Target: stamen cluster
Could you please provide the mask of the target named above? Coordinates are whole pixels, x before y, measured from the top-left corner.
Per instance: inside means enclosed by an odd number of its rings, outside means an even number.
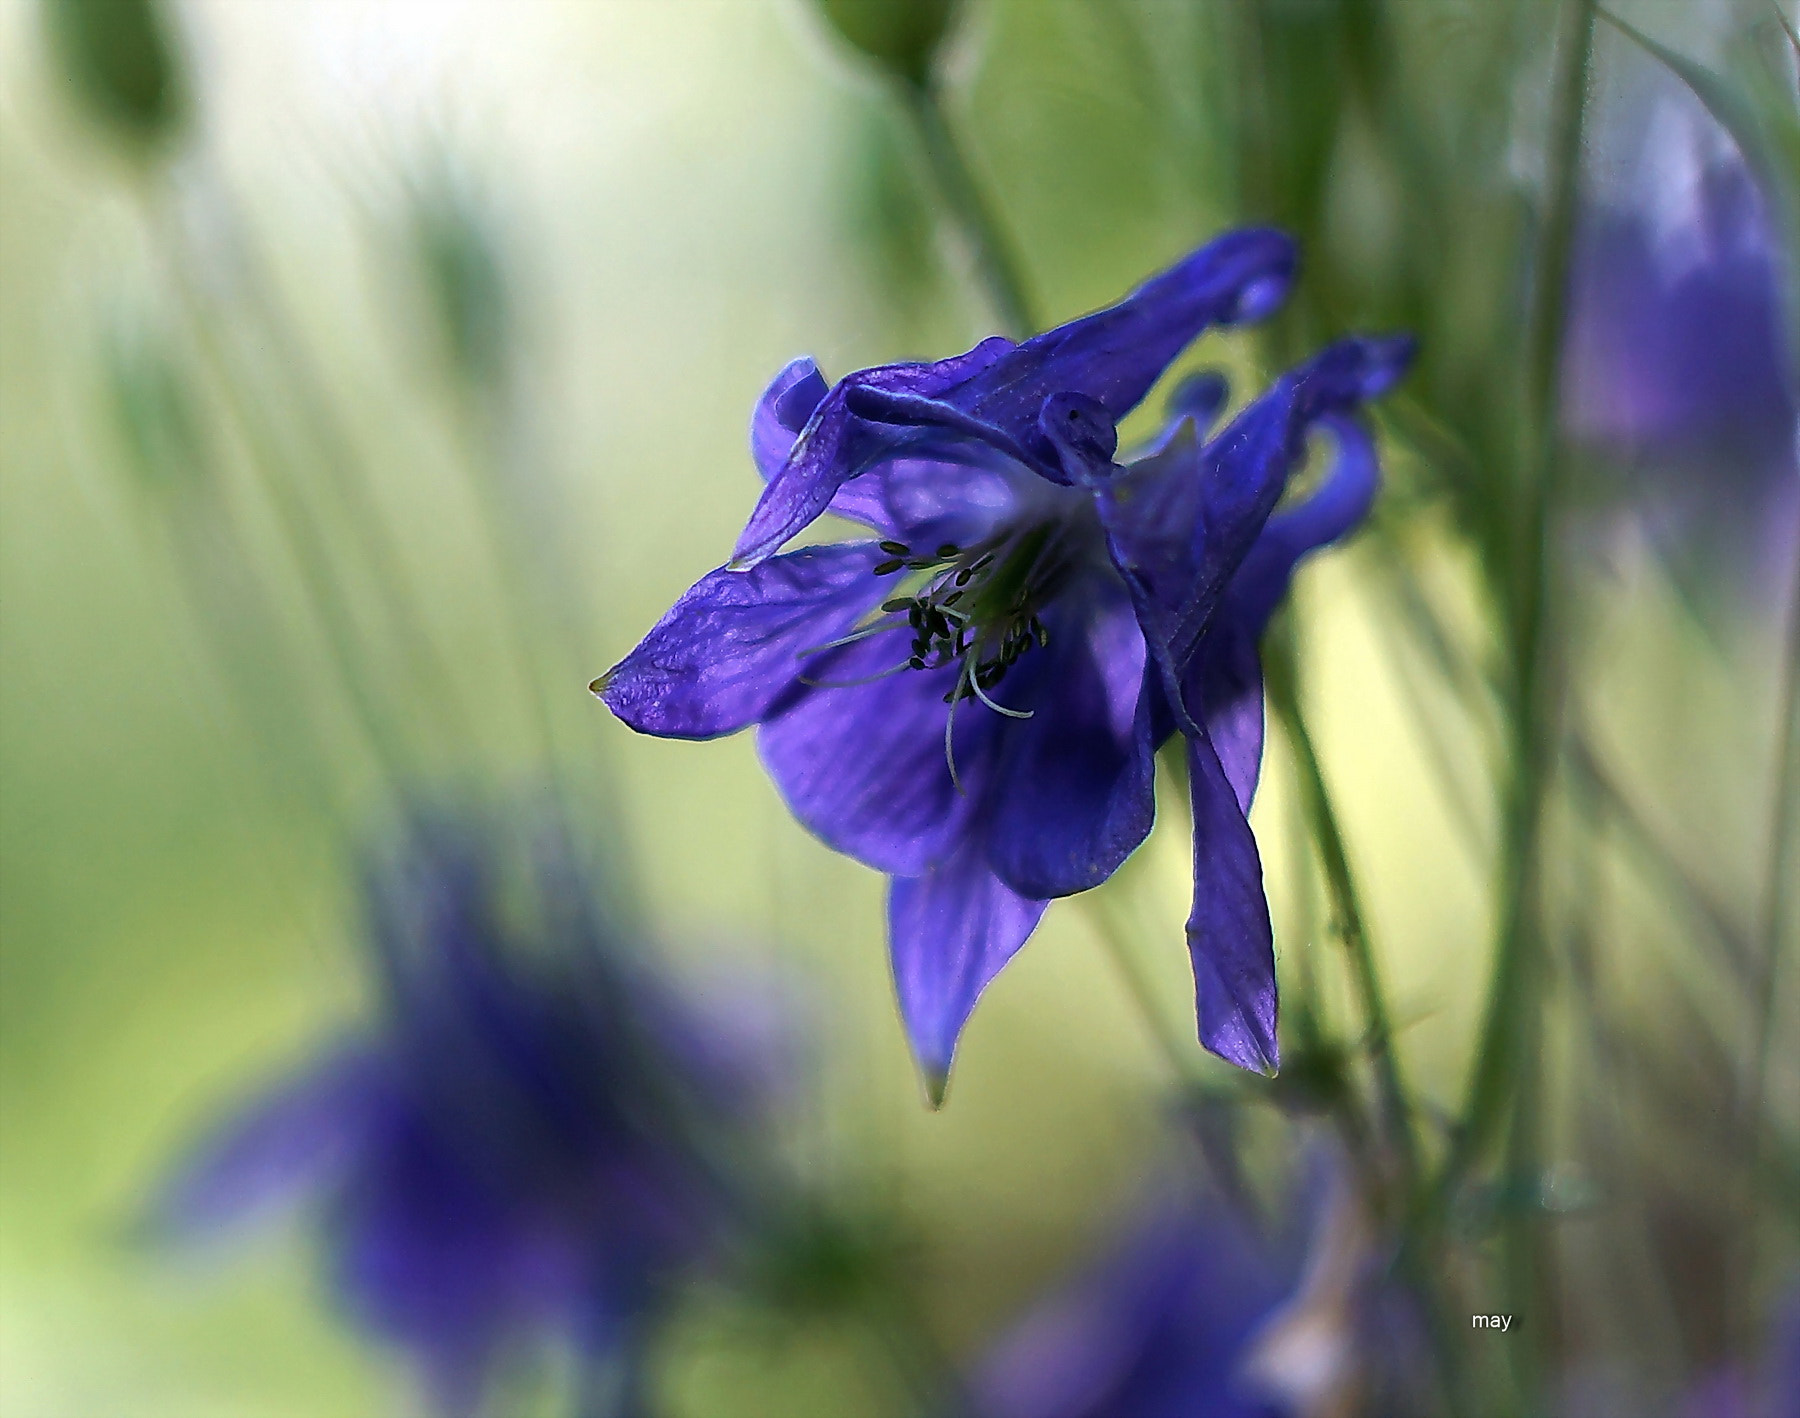
[[[884,600],[880,609],[886,614],[906,613],[913,638],[908,668],[924,670],[962,663],[965,671],[943,698],[951,704],[994,687],[1028,648],[1048,645],[1048,632],[1035,610],[1033,569],[1045,541],[1042,534],[1027,534],[994,571],[996,555],[1007,543],[999,538],[966,551],[955,543],[942,543],[931,555],[915,553],[905,542],[883,541],[879,546],[891,558],[875,566],[876,575],[893,575],[903,570],[927,572],[926,580],[913,594]]]

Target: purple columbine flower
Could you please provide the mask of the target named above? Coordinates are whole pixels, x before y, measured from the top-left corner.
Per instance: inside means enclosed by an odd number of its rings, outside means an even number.
[[[664,737],[707,739],[759,724],[761,757],[795,815],[827,844],[889,875],[891,955],[902,1015],[934,1101],[941,1100],[957,1038],[981,991],[1031,934],[1049,901],[1099,886],[1152,827],[1154,751],[1177,730],[1186,736],[1195,833],[1195,898],[1188,926],[1202,1042],[1239,1066],[1272,1071],[1278,1062],[1272,933],[1247,812],[1261,756],[1262,706],[1256,642],[1299,557],[1357,525],[1376,487],[1374,449],[1350,412],[1391,385],[1410,358],[1409,340],[1347,339],[1287,373],[1208,442],[1203,428],[1224,401],[1223,381],[1205,377],[1178,393],[1173,424],[1136,462],[1118,464],[1116,425],[1203,329],[1261,318],[1283,300],[1296,267],[1293,243],[1273,230],[1241,230],[1216,239],[1107,309],[1017,344],[996,336],[949,360],[861,369],[830,386],[810,359],[780,372],[753,417],[752,448],[767,484],[728,566],[704,576],[593,690],[631,728]],[[1270,518],[1315,426],[1329,429],[1339,445],[1336,470],[1310,501]],[[872,528],[872,539],[780,550],[825,511]]]
[[[763,1099],[753,1055],[733,1056],[712,1029],[626,960],[565,851],[537,849],[531,869],[513,876],[488,835],[442,822],[417,829],[404,850],[369,882],[381,987],[380,1019],[248,1105],[191,1154],[160,1198],[153,1221],[174,1239],[207,1240],[306,1201],[318,1206],[334,1292],[354,1322],[414,1361],[434,1410],[451,1416],[482,1412],[495,1368],[523,1346],[558,1341],[579,1357],[589,1392],[582,1411],[636,1413],[641,1397],[639,1360],[661,1296],[676,1273],[716,1252],[738,1206],[716,1152]]]
[[[1650,112],[1636,174],[1587,215],[1575,265],[1565,363],[1565,410],[1570,431],[1636,472],[1630,487],[1642,507],[1678,524],[1681,541],[1696,541],[1730,564],[1782,562],[1791,554],[1791,508],[1800,464],[1800,370],[1783,334],[1780,254],[1774,224],[1751,173],[1724,133],[1689,100],[1661,104]]]
[[[1236,1207],[1188,1188],[1154,1207],[1077,1279],[1039,1302],[983,1356],[970,1381],[975,1410],[983,1418],[1317,1418],[1356,1412],[1402,1415],[1423,1411],[1418,1386],[1423,1356],[1413,1311],[1384,1276],[1371,1229],[1344,1177],[1316,1168],[1281,1229],[1269,1234]]]

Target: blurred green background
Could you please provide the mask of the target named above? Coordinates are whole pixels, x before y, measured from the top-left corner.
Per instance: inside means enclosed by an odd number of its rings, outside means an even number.
[[[798,4],[720,0],[486,3],[190,0],[171,9],[191,70],[205,174],[181,199],[228,325],[238,307],[228,241],[208,264],[209,203],[228,190],[319,373],[318,390],[397,535],[395,575],[418,596],[464,730],[416,729],[426,763],[471,790],[503,790],[546,771],[521,657],[569,754],[609,764],[620,800],[603,825],[629,845],[659,937],[690,977],[775,969],[822,1038],[823,1079],[793,1125],[792,1151],[816,1175],[891,1189],[921,1226],[936,1326],[955,1352],[971,1352],[1091,1239],[1154,1166],[1167,1074],[1079,908],[1062,904],[976,1011],[947,1109],[925,1111],[890,998],[878,877],[814,844],[783,811],[746,737],[700,746],[632,738],[584,690],[732,540],[757,491],[744,428],[767,377],[802,352],[828,372],[965,348],[989,328],[963,254],[941,228],[893,106]],[[133,1232],[146,1190],[205,1122],[359,1017],[356,904],[342,827],[307,790],[309,759],[280,763],[247,731],[180,572],[107,378],[121,351],[157,350],[182,319],[166,257],[133,194],[146,178],[52,83],[34,5],[0,9],[0,1125],[0,1408],[10,1417],[382,1414],[401,1400],[399,1372],[333,1322],[302,1239],[272,1234],[248,1256],[169,1257]],[[1100,305],[1238,216],[1236,159],[1210,119],[1218,79],[1209,7],[1077,0],[985,4],[961,38],[954,105],[1050,321]],[[1489,910],[1481,736],[1384,619],[1368,544],[1302,574],[1308,702],[1365,891],[1413,1074],[1437,1103],[1452,1103],[1485,978]],[[1624,768],[1671,782],[1663,822],[1722,901],[1753,900],[1766,813],[1743,806],[1765,773],[1775,672],[1764,627],[1709,639],[1645,560],[1626,554],[1578,609],[1605,650],[1584,664],[1582,695]],[[874,1411],[855,1346],[829,1330],[768,1345],[744,1322],[697,1305],[667,1346],[666,1385],[675,1412],[748,1415]],[[1188,848],[1178,804],[1130,871],[1139,929],[1168,1018],[1186,1029]],[[1297,851],[1286,762],[1271,761],[1256,811],[1285,971],[1319,910]],[[1377,311],[1399,206],[1352,150],[1322,266],[1360,270]],[[1494,41],[1478,6],[1443,3],[1401,34],[1425,114]],[[1480,642],[1471,556],[1427,519],[1412,544],[1441,608]],[[508,585],[480,484],[493,474],[513,501],[543,584]],[[1681,931],[1626,878],[1613,930],[1646,951],[1678,952]],[[461,270],[463,346],[447,338],[433,261]],[[1436,777],[1434,753],[1471,767],[1460,795]],[[1244,351],[1209,341],[1198,359],[1245,367]],[[239,357],[254,359],[269,331],[247,318]],[[1444,743],[1425,743],[1411,697],[1421,695]],[[244,452],[227,442],[209,453],[223,479]],[[1791,1114],[1797,1089],[1790,1055],[1776,1089]],[[1679,29],[1681,7],[1641,8]]]

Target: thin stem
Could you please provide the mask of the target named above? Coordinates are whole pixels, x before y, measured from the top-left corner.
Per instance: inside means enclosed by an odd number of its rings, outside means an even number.
[[[1543,1222],[1539,1193],[1543,1133],[1544,1021],[1540,1011],[1529,1011],[1519,1025],[1518,1083],[1512,1094],[1513,1105],[1505,1155],[1501,1247],[1502,1284],[1511,1312],[1520,1318],[1526,1332],[1508,1350],[1514,1381],[1524,1412],[1535,1412],[1544,1334],[1552,1328],[1546,1304]]]
[[[906,84],[901,90],[905,108],[917,133],[939,195],[974,256],[981,282],[1000,320],[1010,334],[1022,338],[1039,330],[1013,247],[1003,233],[956,138],[935,84]]]
[[[1583,125],[1596,11],[1595,0],[1570,0],[1553,135],[1552,178],[1527,347],[1525,409],[1536,439],[1522,494],[1525,507],[1515,548],[1519,570],[1511,582],[1513,614],[1509,617],[1513,677],[1510,720],[1511,779],[1506,798],[1502,848],[1499,940],[1483,1026],[1457,1136],[1440,1180],[1440,1195],[1447,1196],[1488,1144],[1505,1114],[1522,1018],[1529,1013],[1541,971],[1542,940],[1535,908],[1539,887],[1544,819],[1556,715],[1549,638],[1545,634],[1552,565],[1548,545],[1552,530],[1559,454],[1557,427],[1562,333],[1573,238]]]
[[[1787,606],[1786,644],[1777,703],[1774,788],[1754,969],[1753,993],[1755,1017],[1747,1077],[1742,1091],[1740,1125],[1744,1132],[1747,1188],[1754,1194],[1763,1145],[1767,1082],[1776,1018],[1779,969],[1793,875],[1790,864],[1795,824],[1796,775],[1800,773],[1800,640],[1800,557],[1795,557]],[[1756,1232],[1753,1209],[1745,1210],[1743,1274],[1738,1293],[1743,1296],[1745,1342],[1754,1343],[1751,1297],[1756,1264]]]
[[[1192,1051],[1159,1006],[1153,987],[1108,905],[1095,893],[1088,893],[1080,898],[1090,924],[1104,946],[1154,1045],[1164,1057],[1176,1079],[1185,1082],[1192,1078]]]
[[[474,733],[462,682],[437,645],[395,532],[376,495],[367,462],[339,415],[313,351],[297,323],[254,230],[221,175],[202,168],[196,190],[226,241],[232,297],[249,313],[300,416],[291,433],[310,440],[317,455],[295,487],[317,484],[334,499],[341,514],[332,531],[353,547],[382,613],[397,635],[399,656],[419,679],[414,705],[428,698],[453,746],[470,742]],[[192,261],[191,245],[177,232],[178,257]],[[247,385],[250,362],[236,360]],[[199,287],[190,282],[197,302]],[[288,441],[276,434],[278,447]]]
[[[1340,828],[1311,736],[1299,707],[1291,663],[1269,676],[1268,698],[1293,750],[1300,781],[1302,802],[1330,895],[1338,930],[1351,960],[1353,982],[1363,1017],[1365,1036],[1381,1099],[1388,1135],[1409,1188],[1417,1176],[1419,1160],[1408,1097],[1394,1046],[1386,999]],[[1280,665],[1283,655],[1270,656],[1270,666]]]
[[[272,505],[339,682],[384,785],[396,801],[413,774],[391,716],[372,687],[351,607],[334,572],[323,532],[295,494],[298,482],[292,475],[280,438],[270,429],[254,396],[239,386],[237,367],[220,343],[205,302],[196,291],[187,266],[178,253],[171,253],[170,265],[199,350],[210,365],[216,383],[244,435],[251,466],[259,470],[261,484]]]
[[[1776,767],[1757,946],[1758,977],[1756,992],[1759,1001],[1747,1101],[1749,1125],[1756,1129],[1761,1113],[1772,1043],[1779,965],[1794,874],[1788,870],[1796,824],[1796,781],[1800,776],[1800,635],[1800,562],[1796,560],[1787,610],[1787,634],[1777,711]]]

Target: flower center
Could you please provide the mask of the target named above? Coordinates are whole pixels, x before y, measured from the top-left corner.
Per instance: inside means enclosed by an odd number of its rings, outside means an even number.
[[[885,615],[905,615],[913,639],[906,667],[920,671],[960,665],[960,673],[943,700],[953,706],[962,698],[977,697],[999,712],[1024,718],[1025,713],[996,704],[988,694],[1027,650],[1048,644],[1048,633],[1038,613],[1063,582],[1072,563],[1065,528],[1057,522],[1042,522],[1000,533],[966,549],[951,542],[922,553],[897,540],[879,544],[890,558],[874,567],[877,576],[907,574],[908,590],[881,603]]]

